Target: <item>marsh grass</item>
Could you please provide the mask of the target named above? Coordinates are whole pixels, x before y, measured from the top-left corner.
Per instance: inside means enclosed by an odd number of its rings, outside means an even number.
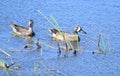
[[[98,39],[98,43],[97,47],[98,49],[98,53],[103,53],[100,46],[101,34],[99,34]]]
[[[50,16],[51,20],[48,19],[40,10],[37,10],[37,12],[44,17],[47,20],[48,23],[50,23],[54,28],[57,29],[63,37],[64,39],[65,45],[66,46],[66,51],[69,51],[69,47],[74,49],[72,45],[71,42],[65,39],[65,36],[64,33],[60,27],[58,23],[56,20],[52,15]],[[78,45],[79,43],[77,39],[77,46],[78,46],[78,51],[80,49],[80,46]],[[51,20],[53,20],[51,21]],[[78,39],[78,38],[77,38]]]
[[[1,59],[0,62],[0,68],[1,68],[5,69],[6,67],[3,61]]]
[[[71,41],[66,40],[65,37],[64,33],[57,22],[55,18],[51,15],[50,17],[51,17],[53,23],[55,28],[58,30],[63,37],[65,41],[65,45],[68,47],[72,47],[71,43],[69,42]]]
[[[109,52],[110,53],[111,52],[110,49],[110,39],[109,38],[107,39],[101,34],[103,33],[100,33],[97,38],[99,40],[97,41],[96,41],[89,37],[85,37],[87,38],[86,45],[85,43],[84,47],[90,43],[95,44],[92,46],[96,45],[95,46],[97,49],[97,51],[90,51],[94,54],[95,53],[101,54],[105,54]]]
[[[0,60],[0,68],[4,69],[2,70],[7,70],[13,72],[14,72],[14,70],[6,67],[6,63],[5,65],[4,61]]]
[[[104,36],[101,34],[99,34],[98,41],[98,53],[101,53],[106,54],[108,49],[108,52],[110,52],[110,39],[108,39],[108,41],[106,40],[105,40]],[[100,48],[100,46],[100,38],[102,42],[102,44]],[[103,51],[101,48],[101,47],[103,47]],[[106,45],[106,41],[107,41],[107,43]]]
[[[70,42],[71,41],[66,40],[65,38],[65,34],[64,33],[57,22],[55,18],[51,15],[50,18],[51,18],[55,28],[58,30],[63,37],[65,44],[66,48],[65,51],[65,55],[64,56],[66,57],[69,50],[69,47],[72,47],[73,48]],[[59,48],[58,48],[59,50],[60,51],[62,50]],[[61,46],[57,46],[59,47]],[[58,56],[59,56],[59,55],[58,54]],[[59,53],[60,53],[60,52],[59,52]]]
[[[0,48],[0,52],[4,53],[6,55],[10,58],[12,57],[10,54]]]
[[[107,45],[105,44],[105,40],[103,36],[101,36],[102,38],[102,43],[103,49],[104,47],[103,53],[106,54]]]

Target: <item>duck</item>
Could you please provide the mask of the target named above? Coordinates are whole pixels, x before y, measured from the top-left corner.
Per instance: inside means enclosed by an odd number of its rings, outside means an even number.
[[[13,30],[13,31],[16,35],[25,36],[31,36],[29,37],[35,36],[35,33],[33,31],[33,23],[34,25],[33,20],[29,20],[28,25],[29,23],[29,27],[27,28],[23,26],[18,25],[13,23],[11,24],[10,25]]]
[[[55,40],[59,41],[63,41],[64,43],[64,41],[77,42],[78,41],[79,43],[81,39],[80,38],[78,34],[78,32],[83,32],[81,33],[88,34],[78,25],[74,27],[73,32],[72,34],[67,32],[56,30],[58,29],[49,29],[50,33],[52,33],[52,38]]]
[[[80,42],[81,39],[80,39],[80,37],[79,37],[78,32],[82,32],[83,34],[88,34],[81,28],[81,26],[77,25],[73,28],[73,33],[64,32],[64,31],[58,30],[53,28],[53,29],[49,29],[49,30],[52,35],[51,35],[54,40],[57,41],[58,44],[58,56],[60,56],[61,53],[60,42],[65,42],[65,47],[66,47],[66,49],[64,49],[65,50],[65,54],[64,57],[66,57],[67,56],[67,52],[71,50],[74,50],[73,53],[74,56],[78,56],[76,55],[77,54],[77,47],[76,48],[74,44],[76,44],[76,42]],[[67,42],[70,42],[70,47],[69,44],[67,44]],[[72,46],[71,46],[71,43],[72,43]],[[73,43],[75,43],[73,44]],[[77,46],[77,45],[76,45]]]

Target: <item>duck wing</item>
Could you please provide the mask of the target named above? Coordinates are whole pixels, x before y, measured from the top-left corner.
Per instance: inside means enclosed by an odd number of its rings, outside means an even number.
[[[28,28],[18,25],[15,25],[15,28],[17,32],[25,32],[29,29]]]
[[[64,34],[65,36],[65,40],[72,41],[79,41],[79,36],[75,34],[64,33],[66,34]]]
[[[49,29],[50,32],[56,34],[61,32],[65,33],[66,32],[55,29]]]
[[[59,32],[57,29],[49,29],[50,32],[55,34]]]

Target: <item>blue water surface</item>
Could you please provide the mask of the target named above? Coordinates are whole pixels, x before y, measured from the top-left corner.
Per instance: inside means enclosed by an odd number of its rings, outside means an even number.
[[[0,56],[0,60],[4,60],[5,62],[9,64],[13,61],[18,63],[22,66],[20,70],[15,70],[15,72],[11,72],[4,70],[0,70],[0,76],[33,76],[87,76],[119,76],[120,74],[120,65],[119,67],[120,62],[119,57],[120,59],[120,20],[119,22],[120,16],[120,0],[28,0],[0,0],[0,48],[11,54],[12,58],[7,58],[1,51]],[[73,27],[77,25],[80,25],[87,33],[86,35],[79,33],[81,40],[80,45],[81,43],[81,52],[78,53],[77,57],[72,56],[72,52],[69,53],[67,58],[62,58],[64,57],[58,58],[57,55],[57,46],[55,42],[51,39],[50,34],[48,30],[50,28],[54,28],[54,26],[49,23],[48,22],[38,11],[39,10],[47,16],[47,18],[51,20],[50,17],[51,16],[55,17],[61,29],[68,32],[72,33]],[[36,36],[32,38],[36,40],[36,39],[40,38],[40,43],[42,47],[42,52],[36,50],[36,46],[33,46],[29,49],[24,49],[24,45],[28,44],[32,44],[33,45],[34,43],[28,39],[21,37],[16,36],[12,34],[12,30],[10,26],[11,23],[15,23],[23,26],[28,27],[28,22],[31,18],[34,22],[34,30],[36,34]],[[101,34],[104,39],[106,47],[106,54],[93,54],[90,52],[94,51],[97,51],[97,47],[96,47],[98,39],[98,34]],[[104,46],[103,48],[104,43],[100,43],[102,49],[104,50]],[[35,70],[35,66],[39,67],[37,68],[39,69]],[[52,48],[48,47],[52,45]],[[15,66],[18,64],[14,65]]]

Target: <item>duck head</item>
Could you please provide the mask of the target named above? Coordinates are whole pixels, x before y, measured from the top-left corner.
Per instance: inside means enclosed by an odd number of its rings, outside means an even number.
[[[33,24],[34,24],[33,20],[29,20],[28,24],[29,24],[31,28],[33,28]]]
[[[77,34],[79,33],[77,32],[82,32],[83,34],[87,34],[80,26],[76,26],[74,29],[74,33]]]

